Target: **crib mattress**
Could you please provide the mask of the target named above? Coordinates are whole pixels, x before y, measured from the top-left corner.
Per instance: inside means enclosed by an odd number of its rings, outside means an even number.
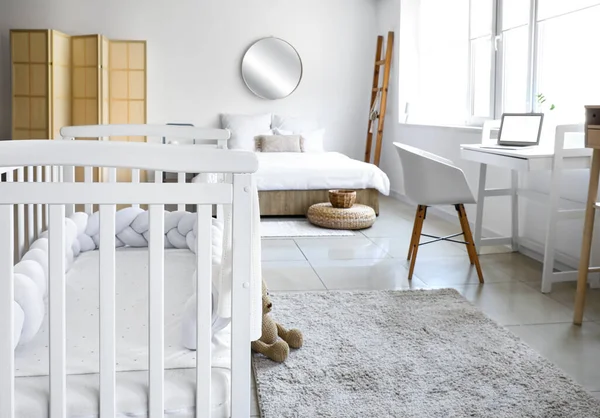
[[[147,413],[148,315],[148,248],[138,249],[120,249],[116,251],[117,406],[121,416],[144,417]],[[99,377],[99,253],[94,251],[80,255],[66,276],[67,358],[68,387],[67,402],[70,417],[97,417]],[[196,352],[186,349],[181,342],[181,319],[185,304],[195,290],[193,279],[195,267],[195,255],[187,250],[165,250],[165,407],[169,416],[182,417],[193,416]],[[46,317],[40,331],[32,341],[15,350],[17,417],[47,417],[48,393],[48,322]],[[212,343],[212,377],[214,415],[228,416],[230,368],[230,328],[228,327],[214,335]]]

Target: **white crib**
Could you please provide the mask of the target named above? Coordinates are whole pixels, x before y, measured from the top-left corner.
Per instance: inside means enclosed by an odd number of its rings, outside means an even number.
[[[100,311],[99,417],[106,418],[116,416],[115,255],[115,216],[117,204],[148,205],[149,219],[149,342],[148,415],[153,418],[164,417],[164,407],[164,205],[197,204],[197,298],[196,417],[211,416],[211,282],[200,278],[211,278],[211,226],[213,205],[232,205],[231,396],[231,417],[246,418],[250,416],[250,313],[251,307],[250,292],[252,255],[251,176],[258,166],[254,153],[188,146],[102,141],[64,141],[27,140],[0,142],[0,173],[5,173],[7,181],[0,183],[0,278],[13,278],[13,263],[19,260],[32,242],[48,229],[49,256],[48,261],[49,367],[49,417],[67,417],[67,402],[65,280],[65,216],[73,212],[75,205],[85,205],[86,211],[91,213],[93,205],[98,205],[100,213],[99,275]],[[12,280],[0,280],[0,418],[15,417],[15,358],[13,344],[14,314],[13,310],[14,284]],[[229,138],[228,131],[190,127],[153,125],[106,125],[62,128],[61,134],[66,138],[96,138],[116,136],[133,136],[190,138],[221,143]],[[185,173],[226,173],[233,179],[231,183],[184,183]],[[117,168],[132,169],[132,182],[116,183]],[[108,175],[108,182],[93,183],[92,167],[103,168]],[[162,171],[182,173],[178,183],[162,184]],[[140,183],[140,169],[158,173],[152,183]],[[75,182],[75,166],[84,167],[85,182]]]

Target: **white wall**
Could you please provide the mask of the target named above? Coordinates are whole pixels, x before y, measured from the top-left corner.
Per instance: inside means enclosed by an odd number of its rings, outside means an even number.
[[[378,14],[379,31],[395,30],[397,45],[392,76],[384,138],[381,167],[390,177],[392,191],[401,194],[403,179],[398,157],[392,143],[400,142],[415,146],[451,159],[465,171],[469,183],[473,191],[477,191],[478,183],[479,165],[465,161],[460,159],[460,144],[480,142],[481,131],[477,129],[427,126],[399,124],[400,103],[408,101],[412,93],[410,79],[415,76],[400,64],[411,59],[411,44],[410,33],[404,38],[400,37],[400,25],[401,19],[400,0],[380,0]],[[534,251],[541,251],[547,227],[546,207],[526,201],[520,204],[520,233],[524,244]],[[558,223],[558,232],[557,249],[561,254],[560,261],[571,263],[579,258],[583,222],[579,220]],[[484,218],[484,227],[498,235],[510,235],[510,200],[506,197],[486,198]],[[589,170],[566,171],[562,183],[561,196],[570,200],[578,200],[582,202],[586,200]],[[548,192],[550,175],[548,172],[529,173],[523,177],[521,187]],[[487,187],[510,188],[510,172],[504,169],[489,167]],[[474,206],[467,208],[472,223],[475,219]],[[577,207],[567,200],[563,200],[562,204],[566,207]],[[454,215],[454,208],[446,208],[446,213]],[[596,247],[595,255],[600,256],[600,247]],[[433,103],[431,111],[440,111]]]
[[[204,126],[217,126],[219,112],[247,113],[276,112],[317,118],[327,130],[326,147],[357,157],[362,156],[366,131],[376,34],[376,0],[101,0],[0,0],[0,137],[8,137],[10,133],[10,98],[9,28],[51,28],[74,34],[101,33],[111,38],[143,39],[148,41],[148,120],[155,123],[172,122],[189,122]],[[298,89],[288,98],[276,101],[266,101],[253,96],[244,85],[240,73],[241,57],[252,42],[269,35],[285,39],[297,49],[304,63],[304,77]]]

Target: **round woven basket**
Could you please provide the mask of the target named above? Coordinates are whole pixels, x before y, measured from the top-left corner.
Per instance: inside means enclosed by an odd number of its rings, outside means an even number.
[[[359,204],[355,204],[350,208],[346,209],[333,207],[330,203],[318,203],[309,207],[307,215],[308,220],[313,224],[322,227],[331,229],[354,230],[364,229],[372,226],[376,219],[375,211],[371,207]]]
[[[352,190],[329,190],[329,200],[331,204],[335,208],[351,208],[356,200],[356,191]]]

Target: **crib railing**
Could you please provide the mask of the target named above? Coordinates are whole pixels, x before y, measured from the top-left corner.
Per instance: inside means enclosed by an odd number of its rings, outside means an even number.
[[[229,133],[219,129],[207,129],[187,126],[139,125],[91,125],[63,128],[62,132],[64,136],[61,140],[72,140],[83,135],[93,135],[87,137],[102,134],[101,138],[110,138],[108,134],[118,129],[120,133],[129,135],[133,132],[143,132],[144,136],[156,136],[157,132],[162,132],[170,138],[185,139],[193,139],[199,144],[213,146],[218,149],[226,149]],[[17,204],[14,215],[15,239],[15,247],[14,256],[17,263],[30,246],[48,226],[48,206],[44,204]],[[27,167],[0,167],[0,174],[5,174],[7,182],[34,182],[38,183],[61,182],[76,182],[73,167],[53,166],[29,166]],[[94,169],[101,167],[82,166],[84,183],[94,183]],[[107,182],[116,182],[116,168],[103,168],[103,174],[102,179]],[[163,183],[163,171],[153,170],[144,170],[157,183]],[[135,168],[131,168],[131,183],[140,183],[142,170]],[[177,170],[177,183],[186,183],[186,172]],[[86,203],[83,208],[84,213],[92,214],[94,210],[94,204]],[[65,207],[67,217],[75,211],[74,205],[69,205]],[[186,210],[186,203],[177,203],[177,210]],[[167,141],[168,144],[179,145],[179,140]],[[217,206],[216,211],[218,215],[222,214],[221,206]],[[198,173],[202,176],[209,173]],[[140,204],[133,204],[135,208]]]
[[[232,314],[231,407],[232,417],[247,418],[250,414],[250,314],[251,250],[251,175],[257,168],[256,158],[252,153],[135,143],[116,143],[104,141],[33,141],[7,141],[0,144],[0,169],[6,171],[7,179],[0,186],[0,314],[0,417],[12,418],[15,414],[13,333],[14,329],[14,302],[13,263],[47,226],[49,243],[48,309],[50,336],[50,418],[67,417],[66,386],[65,239],[65,216],[74,210],[74,205],[83,204],[88,212],[97,204],[100,212],[100,417],[114,417],[116,413],[115,267],[115,216],[117,204],[148,205],[149,217],[149,417],[164,417],[164,205],[197,204],[197,360],[196,417],[211,417],[211,325],[212,205],[232,205]],[[69,128],[62,131],[65,136],[84,137],[146,135],[220,139],[229,135],[226,131],[184,127],[140,125]],[[139,170],[204,173],[228,173],[233,180],[229,183],[144,183],[139,183]],[[116,168],[133,168],[132,183],[115,183]],[[108,182],[92,183],[92,167],[107,168]],[[74,183],[74,166],[85,167],[85,182]]]
[[[15,262],[19,260],[34,240],[38,238],[42,232],[47,228],[48,222],[48,216],[47,205],[38,204],[34,205],[16,204],[14,210],[14,230],[15,228],[14,254]],[[43,166],[34,167],[30,166],[28,167],[0,167],[0,173],[5,177],[5,182],[34,182],[39,183],[60,181],[61,172],[57,167]]]

